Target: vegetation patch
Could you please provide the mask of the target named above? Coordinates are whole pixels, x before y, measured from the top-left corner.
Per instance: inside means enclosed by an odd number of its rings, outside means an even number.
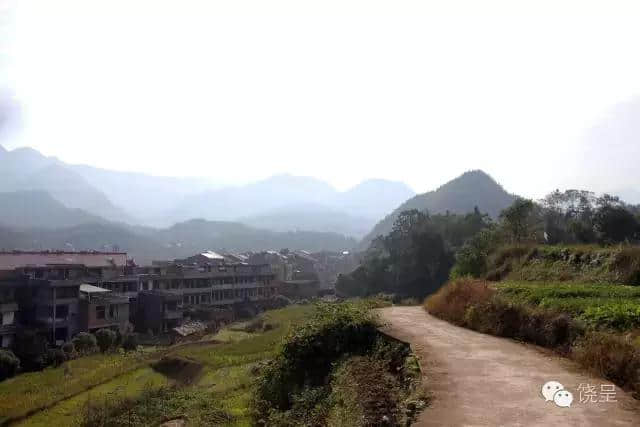
[[[410,355],[409,347],[381,335],[377,330],[378,324],[367,303],[361,301],[336,304],[319,304],[313,317],[288,335],[276,357],[259,372],[253,397],[254,423],[266,425],[376,425],[385,424],[396,425],[407,420],[406,401],[415,388],[420,377],[407,361]]]
[[[263,314],[265,322],[277,325],[269,331],[252,333],[234,332],[224,328],[215,338],[220,342],[194,343],[167,349],[140,347],[139,351],[127,353],[96,353],[65,362],[62,366],[20,375],[0,383],[0,424],[34,414],[22,420],[19,425],[78,425],[91,422],[85,420],[84,415],[89,415],[82,408],[89,406],[111,419],[141,397],[145,391],[150,392],[163,387],[186,393],[166,393],[162,399],[154,397],[150,407],[165,405],[168,411],[148,411],[150,422],[131,423],[125,425],[154,425],[160,412],[169,420],[175,413],[169,410],[183,404],[170,401],[180,400],[192,393],[205,394],[207,398],[213,400],[223,413],[230,416],[222,425],[251,426],[249,406],[255,367],[274,357],[283,338],[292,326],[304,322],[315,307],[294,305],[283,309],[270,311]],[[178,359],[202,366],[202,371],[189,383],[171,380],[150,367],[163,357],[167,360]],[[205,420],[197,421],[195,406],[186,411],[188,425],[210,425]]]
[[[163,388],[146,390],[138,398],[120,398],[113,396],[103,401],[89,401],[83,410],[83,420],[80,426],[87,427],[101,426],[108,427],[157,425],[163,422],[174,419],[183,419],[191,426],[204,426],[227,425],[233,421],[233,417],[222,409],[215,396],[211,393],[198,390],[184,390],[173,387],[161,387]]]

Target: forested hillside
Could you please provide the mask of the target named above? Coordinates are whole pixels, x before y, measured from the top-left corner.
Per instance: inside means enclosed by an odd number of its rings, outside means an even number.
[[[402,204],[377,224],[370,233],[365,236],[361,243],[360,248],[364,250],[375,237],[389,233],[392,229],[394,222],[401,212],[414,209],[421,211],[427,211],[431,214],[437,214],[449,212],[456,214],[465,214],[478,207],[481,212],[486,213],[493,218],[497,218],[500,212],[515,200],[515,196],[508,193],[492,178],[481,170],[467,172],[455,179],[446,183],[434,191],[417,195]]]

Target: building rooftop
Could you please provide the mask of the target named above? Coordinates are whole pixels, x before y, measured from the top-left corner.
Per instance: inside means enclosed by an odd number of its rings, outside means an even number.
[[[206,252],[202,252],[201,255],[207,258],[211,259],[220,260],[224,260],[224,257],[221,255],[215,252],[211,251],[204,251]]]
[[[122,252],[106,252],[88,251],[80,252],[58,251],[2,251],[0,254],[0,270],[11,270],[22,267],[35,267],[63,265],[83,265],[90,268],[101,267],[122,267],[126,266],[127,260],[127,254]]]
[[[106,293],[111,292],[111,290],[103,288],[88,284],[81,284],[80,287],[80,292],[86,293],[89,294],[95,294]]]

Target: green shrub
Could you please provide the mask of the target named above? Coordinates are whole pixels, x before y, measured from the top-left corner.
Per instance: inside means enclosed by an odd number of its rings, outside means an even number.
[[[95,351],[97,347],[97,343],[96,338],[93,334],[86,332],[80,332],[71,340],[77,352],[83,355],[89,354]]]
[[[61,350],[65,353],[68,360],[72,359],[76,357],[76,352],[74,344],[70,341],[71,342],[66,342],[62,345]]]
[[[109,329],[99,329],[95,334],[95,338],[98,346],[101,352],[105,352],[114,348],[115,346],[117,337],[115,332]]]
[[[116,395],[107,395],[104,400],[88,400],[81,415],[80,425],[86,427],[100,426],[109,427],[143,426],[158,425],[167,420],[178,418],[189,418],[189,425],[210,426],[230,425],[234,418],[222,409],[220,404],[213,393],[199,390],[185,390],[165,387],[160,389],[146,388],[142,395],[135,399],[121,398]]]
[[[22,369],[25,370],[39,370],[44,368],[47,364],[46,356],[47,348],[47,342],[45,338],[37,333],[36,331],[28,329],[20,329],[16,335],[14,343],[13,351],[20,360]]]
[[[133,351],[137,350],[138,346],[138,339],[137,334],[131,333],[124,336],[122,342],[122,348],[126,351]]]
[[[46,364],[51,366],[57,367],[63,364],[67,359],[65,352],[61,349],[52,348],[47,350],[46,357]]]
[[[378,335],[376,321],[365,304],[350,303],[332,304],[319,303],[313,316],[308,322],[292,331],[286,338],[278,355],[262,372],[257,381],[255,396],[255,404],[258,419],[267,417],[272,410],[287,411],[292,408],[293,398],[307,388],[314,388],[324,385],[334,362],[346,354],[364,354],[373,346]]]
[[[20,368],[20,361],[11,350],[0,349],[0,381],[1,381],[14,376]]]

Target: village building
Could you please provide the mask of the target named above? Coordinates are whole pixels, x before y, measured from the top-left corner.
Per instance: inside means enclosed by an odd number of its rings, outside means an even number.
[[[13,344],[18,324],[18,314],[19,309],[17,301],[17,289],[24,284],[27,280],[25,276],[11,272],[0,273],[0,348],[9,348]]]
[[[129,324],[129,299],[125,296],[119,296],[106,289],[87,284],[80,284],[79,317],[79,328],[84,331],[93,332],[104,328],[109,329],[123,333],[127,331]]]

